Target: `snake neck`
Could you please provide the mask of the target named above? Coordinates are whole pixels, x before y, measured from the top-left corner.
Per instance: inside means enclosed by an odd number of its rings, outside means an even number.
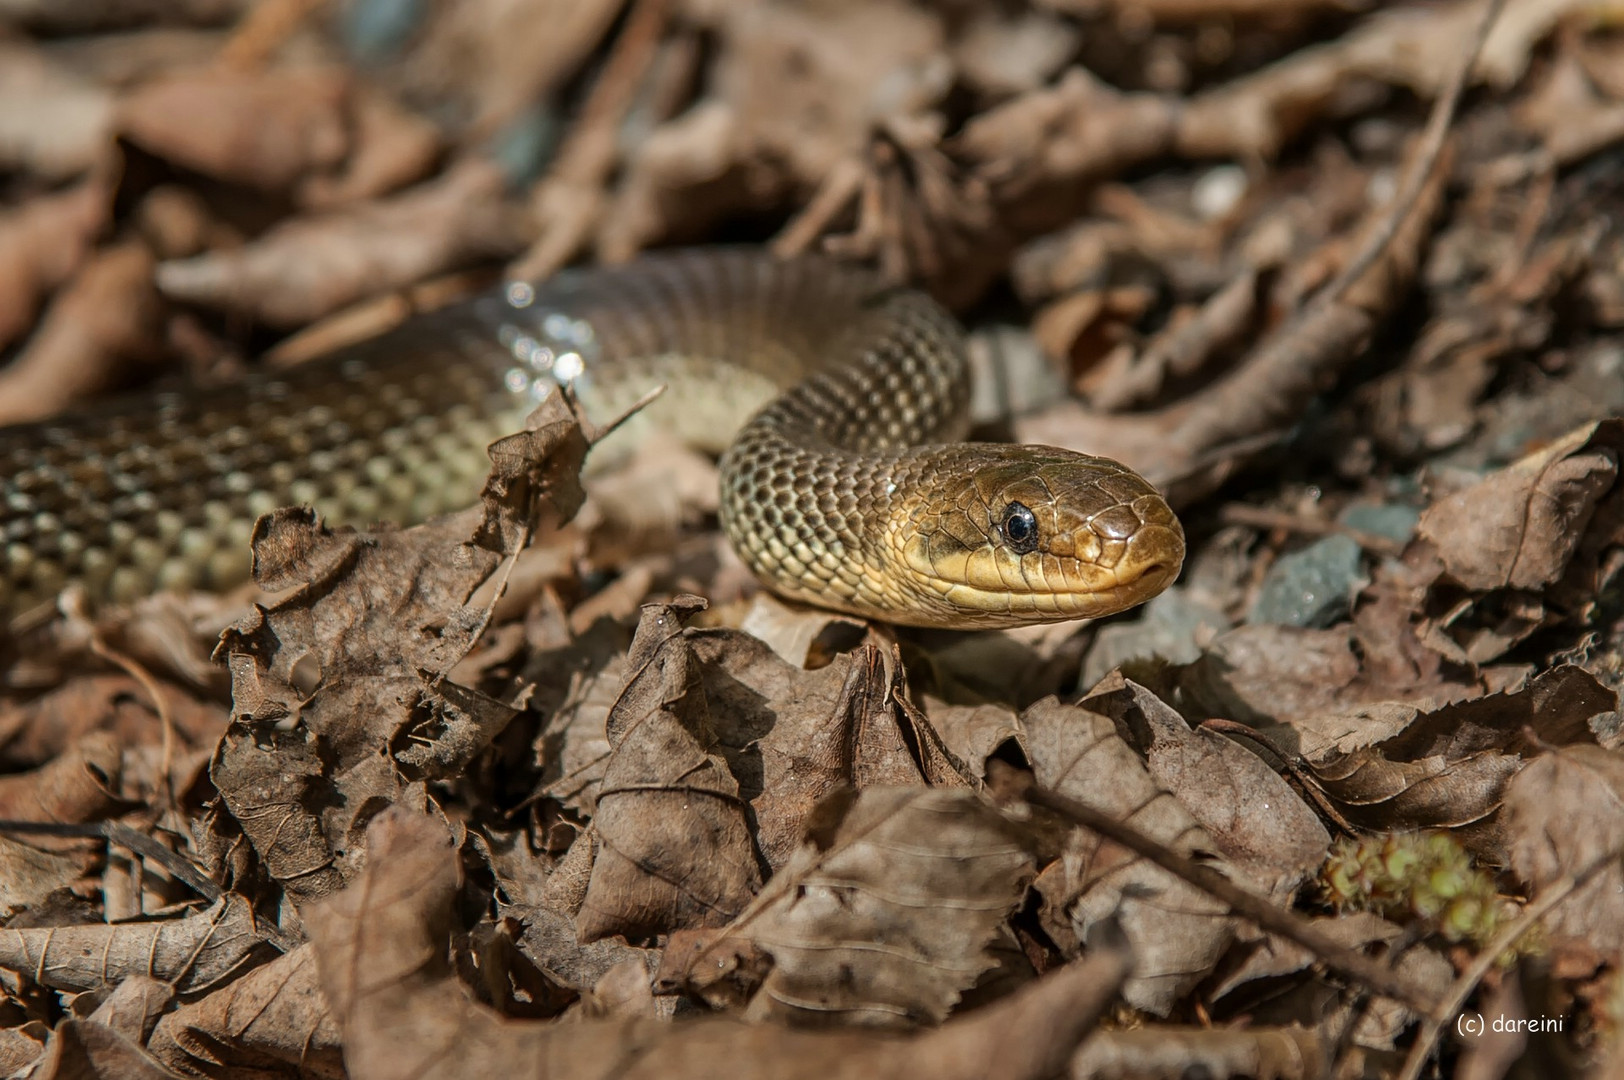
[[[720,511],[723,526],[747,566],[785,596],[859,615],[897,622],[917,621],[928,598],[908,589],[898,570],[889,533],[912,515],[919,477],[929,472],[930,444],[960,440],[968,428],[969,382],[962,333],[944,310],[922,295],[910,292],[878,297],[848,332],[863,348],[834,351],[849,358],[843,364],[820,368],[764,408],[740,431],[722,460]]]

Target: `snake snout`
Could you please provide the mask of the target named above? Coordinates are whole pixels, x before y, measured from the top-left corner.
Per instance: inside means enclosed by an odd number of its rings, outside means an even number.
[[[1157,596],[1177,578],[1185,557],[1185,539],[1177,518],[1162,496],[1148,482],[1120,464],[1102,459],[1088,459],[1088,466],[1096,472],[1087,483],[1069,488],[1070,496],[1057,499],[1055,553],[1070,559],[1075,580],[1073,603],[1080,614],[1099,616],[1126,610]]]
[[[1128,606],[1159,594],[1176,579],[1181,569],[1185,554],[1185,544],[1182,530],[1174,518],[1164,522],[1145,522],[1127,539],[1125,549],[1115,568],[1118,587],[1138,598],[1129,600]]]

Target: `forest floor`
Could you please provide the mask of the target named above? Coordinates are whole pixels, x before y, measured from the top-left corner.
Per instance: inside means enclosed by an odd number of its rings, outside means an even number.
[[[1144,608],[1107,619],[980,634],[899,629],[788,606],[760,590],[717,529],[714,461],[664,445],[580,487],[591,429],[558,397],[498,448],[480,505],[410,529],[328,530],[300,512],[266,516],[253,536],[262,595],[166,594],[106,609],[72,591],[0,634],[0,1076],[231,1077],[1348,1077],[1624,1075],[1624,594],[1624,32],[1624,6],[1602,0],[1458,0],[1386,6],[1334,0],[347,0],[0,1],[0,426],[43,419],[117,389],[225,382],[259,366],[296,364],[498,281],[680,244],[763,243],[782,256],[820,250],[929,290],[970,328],[980,434],[1121,458],[1167,492],[1189,539],[1182,578]]]

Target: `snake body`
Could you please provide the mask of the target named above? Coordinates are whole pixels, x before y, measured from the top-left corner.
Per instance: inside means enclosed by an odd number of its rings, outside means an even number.
[[[334,521],[416,521],[472,503],[488,466],[485,446],[509,431],[560,381],[572,382],[590,416],[608,419],[661,383],[669,390],[629,427],[665,426],[697,447],[721,454],[721,520],[738,553],[764,583],[789,598],[902,624],[974,629],[1109,614],[1149,599],[1175,578],[1185,551],[1177,519],[1151,485],[1117,462],[1054,448],[967,443],[968,377],[962,331],[946,312],[918,291],[885,287],[871,274],[812,257],[780,262],[749,250],[710,249],[648,257],[623,267],[567,271],[539,284],[511,283],[293,369],[259,373],[229,387],[123,398],[54,420],[0,429],[0,620],[42,605],[71,583],[99,601],[127,602],[160,588],[227,588],[248,576],[251,521],[278,506],[306,502]]]

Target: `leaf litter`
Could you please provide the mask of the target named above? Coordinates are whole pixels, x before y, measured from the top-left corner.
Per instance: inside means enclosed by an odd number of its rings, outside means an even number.
[[[1120,456],[1166,487],[1192,539],[1184,579],[1149,608],[1102,623],[977,636],[899,631],[789,607],[760,594],[714,529],[714,471],[706,460],[658,445],[579,486],[594,427],[557,395],[492,452],[493,473],[467,512],[411,528],[329,529],[318,507],[277,510],[245,537],[259,591],[88,611],[72,596],[16,620],[0,639],[0,1074],[172,1077],[481,1075],[1136,1076],[1509,1075],[1518,1058],[1602,1073],[1624,1061],[1620,716],[1624,237],[1611,213],[1624,111],[1615,5],[1591,0],[1405,5],[1075,4],[520,2],[183,4],[165,9],[85,0],[58,6],[0,3],[0,417],[18,422],[132,383],[227,379],[262,352],[286,364],[469,291],[508,267],[532,274],[665,244],[742,239],[837,253],[929,288],[966,317],[1001,399],[1026,404],[988,431]],[[1459,1015],[1532,1019],[1506,1041],[1443,1038]],[[1017,353],[1035,359],[1036,389],[998,384]]]

